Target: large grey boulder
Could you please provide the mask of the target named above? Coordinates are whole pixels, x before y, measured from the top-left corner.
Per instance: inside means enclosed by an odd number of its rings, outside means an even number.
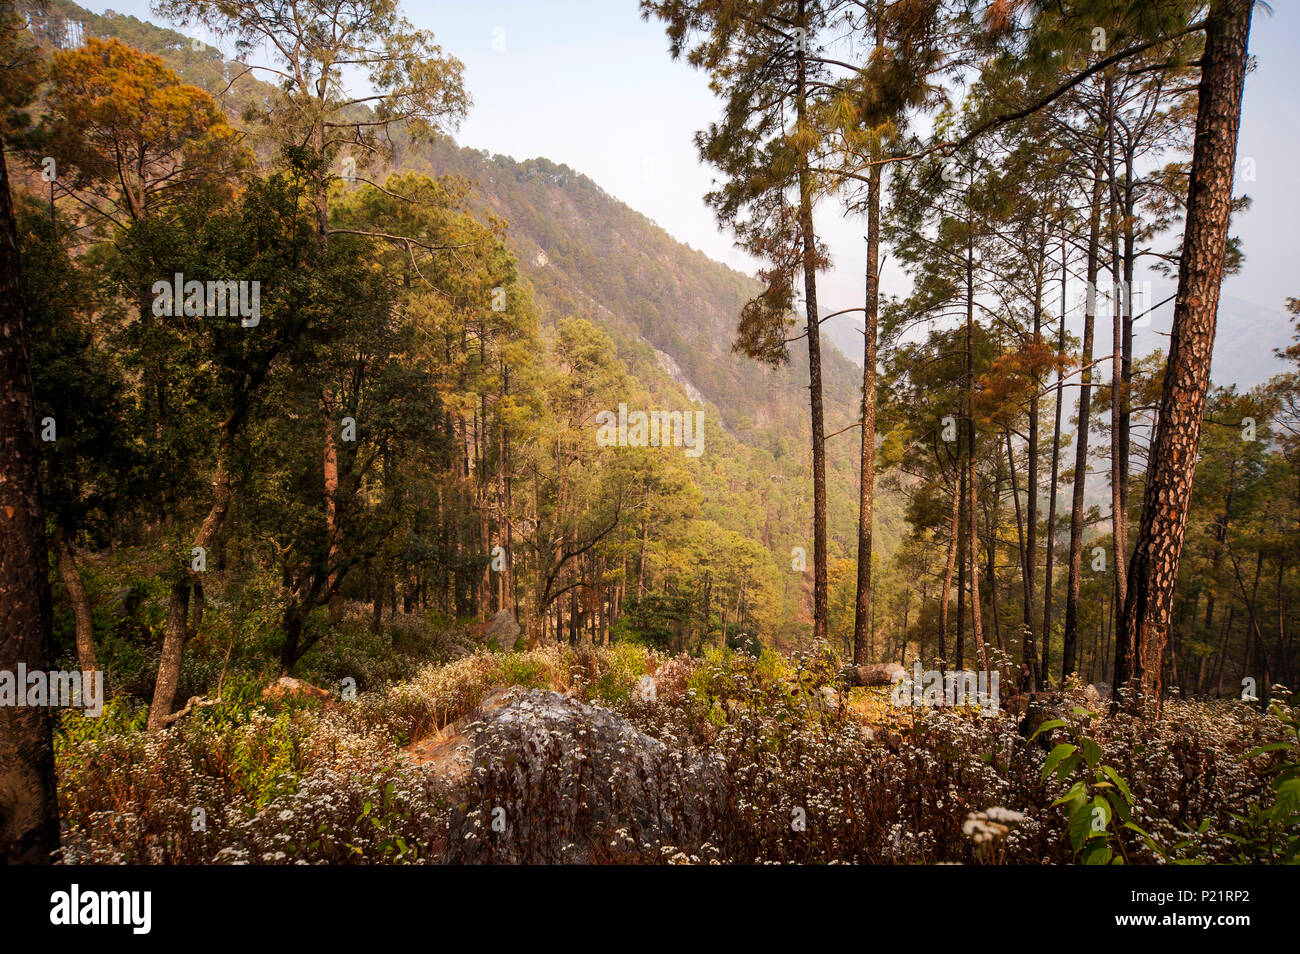
[[[641,732],[616,713],[546,690],[530,690],[483,716],[473,728],[472,766],[453,815],[446,861],[452,863],[587,863],[658,858],[664,845],[692,854],[708,839],[725,801],[723,775],[716,766],[697,755],[678,752]]]
[[[484,632],[484,641],[503,651],[510,651],[514,650],[521,632],[521,628],[513,616],[510,610],[503,608],[497,612],[489,622]]]

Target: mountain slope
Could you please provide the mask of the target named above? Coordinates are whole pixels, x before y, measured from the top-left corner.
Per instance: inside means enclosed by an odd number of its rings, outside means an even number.
[[[772,424],[804,431],[807,427],[807,353],[798,343],[792,344],[790,365],[772,371],[731,350],[735,321],[744,302],[759,292],[757,282],[676,241],[657,225],[607,193],[585,176],[541,157],[520,162],[506,156],[492,156],[447,140],[406,150],[399,160],[401,168],[464,176],[475,183],[480,207],[509,222],[508,240],[550,317],[597,308],[599,319],[622,346],[638,340],[661,352],[660,365],[686,388],[716,405],[728,430],[750,441]],[[860,396],[860,375],[842,355],[828,347],[822,363],[829,431],[849,423]]]

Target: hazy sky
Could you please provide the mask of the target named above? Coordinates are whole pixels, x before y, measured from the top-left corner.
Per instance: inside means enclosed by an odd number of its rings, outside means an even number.
[[[571,166],[684,242],[744,271],[753,268],[717,227],[701,196],[710,188],[711,172],[697,161],[692,135],[718,115],[718,106],[701,73],[669,57],[662,25],[641,20],[636,0],[475,0],[471,2],[407,0],[404,11],[416,25],[434,31],[443,48],[463,60],[474,107],[456,138],[463,144],[523,159],[540,155]],[[1280,312],[1285,296],[1300,296],[1296,233],[1300,220],[1300,122],[1300,11],[1296,0],[1274,0],[1272,17],[1257,7],[1250,43],[1259,67],[1248,79],[1238,156],[1254,158],[1257,181],[1238,184],[1255,199],[1253,208],[1234,222],[1234,231],[1244,239],[1247,261],[1242,273],[1229,279],[1224,292]],[[862,294],[863,225],[828,201],[818,208],[817,225],[833,251],[834,269],[820,281],[820,304],[832,310],[859,305]],[[150,19],[147,0],[116,0],[113,9]],[[906,291],[906,281],[887,263],[882,281],[885,292]],[[1220,333],[1233,333],[1225,321]]]

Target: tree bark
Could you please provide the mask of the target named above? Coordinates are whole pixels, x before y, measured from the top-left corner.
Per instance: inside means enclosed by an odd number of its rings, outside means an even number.
[[[168,598],[168,613],[157,678],[147,724],[148,731],[157,732],[169,726],[177,687],[179,683],[185,643],[191,634],[190,617],[191,595],[197,579],[197,572],[187,565],[179,570],[180,575],[173,584]],[[219,459],[213,481],[213,503],[194,541],[194,546],[206,550],[210,548],[223,522],[233,495],[228,463],[232,445],[228,439]]]
[[[1041,686],[1036,634],[1035,579],[1038,539],[1039,453],[1040,382],[1035,379],[1030,396],[1027,448],[1026,526],[1025,549],[1023,554],[1024,592],[1023,602],[1024,628],[1022,650],[1022,663],[1029,669],[1031,682],[1035,689]],[[1034,315],[1033,336],[1036,347],[1041,338],[1043,310],[1042,303],[1046,265],[1047,219],[1044,211],[1035,267]],[[1014,463],[1011,463],[1013,488],[1015,484]],[[1010,453],[1010,436],[1008,432],[1008,445]]]
[[[979,585],[977,479],[976,456],[976,429],[974,417],[974,287],[974,254],[973,215],[970,209],[968,192],[966,279],[966,372],[967,486],[968,550],[972,628],[981,669],[987,672],[989,668],[987,650],[983,635],[982,614]]]
[[[46,671],[51,657],[52,615],[36,435],[37,426],[17,235],[4,157],[4,144],[0,140],[0,383],[0,545],[0,670],[14,672],[21,663],[32,671]],[[0,863],[47,864],[59,847],[59,827],[52,736],[52,712],[48,706],[1,706],[0,711]]]
[[[817,255],[812,206],[812,175],[807,154],[802,152],[798,162],[799,208],[798,216],[802,255],[809,364],[813,487],[814,493],[814,598],[813,603],[814,637],[819,640],[827,639],[828,596],[826,522],[825,446],[821,359],[816,285]],[[802,125],[806,112],[806,54],[801,48],[797,53],[797,121]],[[803,0],[799,0],[799,24],[807,23]]]
[[[1142,513],[1129,574],[1127,595],[1117,637],[1126,646],[1124,684],[1129,690],[1124,704],[1138,711],[1161,708],[1163,655],[1169,638],[1171,601],[1182,550],[1214,343],[1218,302],[1228,238],[1236,153],[1253,0],[1212,0],[1207,20],[1192,165],[1189,179],[1186,220],[1175,309],[1157,427],[1147,473]]]
[[[1063,636],[1063,649],[1061,677],[1063,683],[1077,667],[1078,615],[1081,586],[1085,495],[1089,445],[1089,421],[1091,409],[1091,386],[1099,252],[1104,146],[1099,143],[1094,162],[1086,272],[1087,280],[1085,318],[1082,346],[1074,476],[1072,498],[1068,577]]]
[[[98,669],[94,640],[93,611],[72,546],[69,534],[62,526],[55,530],[55,546],[60,576],[64,584],[73,612],[75,624],[75,637],[79,666],[83,673],[91,673]]]
[[[945,668],[949,611],[952,581],[958,548],[960,497],[957,480],[954,478],[952,513],[946,564],[941,588],[940,621],[938,638],[937,655],[941,672]]]
[[[1127,497],[1126,493],[1127,475],[1122,447],[1127,440],[1125,421],[1126,388],[1124,378],[1124,359],[1125,312],[1131,297],[1131,288],[1122,277],[1119,241],[1119,185],[1116,178],[1115,141],[1115,107],[1113,85],[1108,77],[1107,83],[1108,129],[1107,144],[1108,148],[1107,175],[1110,190],[1109,205],[1109,228],[1113,287],[1111,301],[1112,335],[1111,370],[1111,451],[1112,565],[1115,612],[1123,604],[1127,582]]]
[[[869,174],[868,197],[868,228],[865,299],[864,360],[862,411],[860,502],[858,536],[858,565],[853,656],[856,665],[866,664],[872,604],[872,583],[874,484],[877,389],[877,326],[879,294],[879,246],[881,166],[872,166]]]

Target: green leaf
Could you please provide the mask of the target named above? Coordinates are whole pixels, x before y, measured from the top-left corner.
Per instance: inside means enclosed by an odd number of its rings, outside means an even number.
[[[1051,803],[1051,807],[1055,807],[1082,797],[1086,795],[1086,787],[1084,782],[1080,779],[1064,794]]]
[[[1077,747],[1070,743],[1062,743],[1053,748],[1046,758],[1041,775],[1042,779],[1046,780],[1053,771],[1065,757],[1075,752]]]
[[[1041,734],[1056,728],[1064,727],[1068,724],[1064,720],[1058,719],[1054,719],[1043,722],[1031,736],[1029,740],[1031,742]]]
[[[1122,827],[1133,831],[1137,833],[1151,850],[1164,857],[1168,857],[1168,852],[1148,833],[1143,829],[1131,821],[1124,823]]]
[[[1072,811],[1069,823],[1069,835],[1072,846],[1075,852],[1079,852],[1094,833],[1093,828],[1093,806],[1085,801],[1081,801]]]
[[[1257,747],[1247,752],[1243,758],[1249,759],[1268,752],[1289,749],[1292,747],[1292,743],[1284,741],[1272,743]]]
[[[1100,769],[1116,786],[1123,794],[1125,799],[1129,805],[1133,805],[1133,796],[1127,784],[1113,767],[1106,765]]]
[[[1057,771],[1057,780],[1063,781],[1070,776],[1081,760],[1081,756],[1076,752],[1063,760]]]
[[[1274,818],[1281,820],[1286,816],[1290,816],[1300,812],[1300,779],[1292,779],[1284,782],[1276,787],[1276,802],[1271,810]]]
[[[1109,833],[1108,829],[1113,816],[1113,812],[1109,804],[1104,798],[1098,796],[1093,798],[1088,808],[1091,819],[1099,819],[1099,826],[1095,820],[1089,837],[1093,838],[1097,837],[1106,838]]]
[[[1131,812],[1128,803],[1117,791],[1108,791],[1106,795],[1107,800],[1111,806],[1114,817],[1118,818],[1121,823],[1126,822],[1131,818]]]
[[[1106,865],[1111,863],[1113,855],[1109,845],[1104,841],[1097,841],[1087,847],[1083,853],[1082,860],[1084,865]]]
[[[1089,767],[1094,769],[1100,761],[1102,755],[1102,751],[1099,745],[1092,739],[1084,737],[1082,743],[1083,756]]]

